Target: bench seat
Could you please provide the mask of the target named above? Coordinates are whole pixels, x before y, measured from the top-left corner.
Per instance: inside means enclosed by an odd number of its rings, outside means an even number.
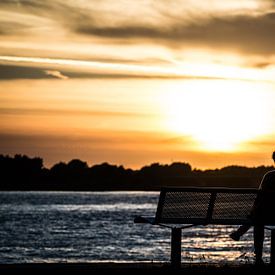
[[[251,213],[255,200],[260,192],[258,189],[238,188],[203,188],[186,187],[182,188],[162,188],[160,194],[155,217],[139,216],[134,219],[134,223],[145,223],[168,227],[172,229],[171,240],[171,263],[174,265],[180,265],[181,243],[181,230],[190,226],[214,224],[219,225],[252,225],[256,222],[251,218]],[[263,223],[266,225],[275,225],[275,215]],[[272,230],[272,242],[275,242],[275,230]],[[275,255],[271,255],[273,261],[275,261]]]

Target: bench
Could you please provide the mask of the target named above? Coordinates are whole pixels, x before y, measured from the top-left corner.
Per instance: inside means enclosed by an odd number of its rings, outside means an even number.
[[[135,218],[134,223],[149,223],[147,224],[162,226],[171,228],[171,264],[176,267],[181,266],[181,230],[192,226],[213,224],[220,225],[253,225],[253,221],[249,217],[255,200],[260,191],[258,189],[236,188],[194,188],[187,187],[183,188],[162,188],[160,194],[155,217],[139,216]],[[275,228],[271,232],[271,263],[275,263]],[[275,225],[275,217],[264,223],[267,226]],[[274,201],[273,196],[272,201]]]

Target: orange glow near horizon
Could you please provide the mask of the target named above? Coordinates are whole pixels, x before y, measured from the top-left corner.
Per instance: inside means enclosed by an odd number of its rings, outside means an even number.
[[[2,81],[2,91],[0,97],[0,109],[1,115],[0,124],[1,152],[11,154],[22,153],[44,157],[47,166],[62,160],[68,160],[76,157],[87,160],[91,163],[109,162],[135,168],[154,162],[168,163],[172,161],[186,161],[198,168],[213,168],[233,164],[247,165],[270,164],[266,157],[273,148],[274,128],[274,110],[272,103],[275,99],[271,84],[258,84],[247,82],[223,80],[139,80],[119,79],[111,81],[101,80],[68,80],[32,80]]]

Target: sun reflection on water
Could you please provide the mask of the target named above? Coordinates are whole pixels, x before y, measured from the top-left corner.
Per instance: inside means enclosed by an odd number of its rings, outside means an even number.
[[[171,229],[143,224],[134,224],[134,217],[146,213],[154,215],[159,193],[150,193],[130,194],[121,192],[113,193],[64,193],[27,192],[23,194],[19,192],[0,192],[0,213],[2,225],[0,229],[0,262],[5,263],[42,262],[94,262],[115,261],[119,262],[132,261],[138,262],[142,261],[165,262],[170,261],[170,253]],[[249,230],[239,242],[232,241],[228,235],[237,227],[231,226],[211,225],[207,226],[199,226],[182,230],[182,263],[203,262],[211,263],[246,262],[253,262],[253,229]],[[264,261],[269,262],[270,242],[270,232],[267,230],[264,249]]]

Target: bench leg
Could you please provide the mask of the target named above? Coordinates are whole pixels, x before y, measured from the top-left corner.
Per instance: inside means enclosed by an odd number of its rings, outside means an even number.
[[[270,261],[273,266],[275,266],[275,229],[274,229],[272,230],[271,231],[271,256]]]
[[[181,264],[181,229],[179,228],[172,228],[171,237],[171,265],[176,268],[180,268]]]

